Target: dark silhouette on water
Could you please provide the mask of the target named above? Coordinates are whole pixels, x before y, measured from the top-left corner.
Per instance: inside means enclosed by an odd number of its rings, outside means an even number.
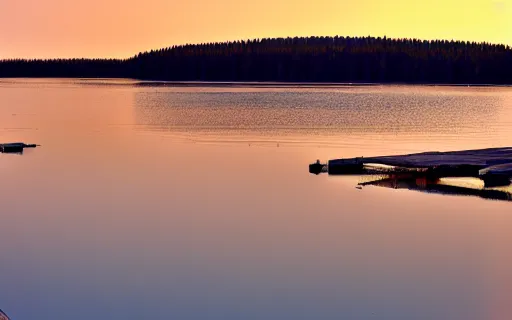
[[[28,144],[17,142],[19,143],[10,143],[0,144],[0,153],[19,154],[23,154],[24,149],[27,148],[35,148],[39,146],[40,145],[32,144]]]
[[[125,60],[111,59],[4,60],[0,62],[0,77],[107,77],[178,81],[223,81],[234,82],[253,81],[367,83],[480,84],[512,84],[512,50],[509,46],[494,44],[457,41],[426,41],[415,39],[396,39],[368,37],[297,37],[293,38],[259,39],[243,41],[176,46],[142,53]]]
[[[309,172],[317,175],[323,172],[333,175],[362,175],[371,176],[378,175],[380,177],[358,184],[359,188],[366,185],[371,185],[398,189],[399,188],[454,195],[469,195],[489,199],[512,201],[512,195],[510,191],[496,189],[496,187],[505,187],[511,185],[512,173],[512,147],[504,147],[502,148],[495,148],[441,152],[427,152],[399,155],[334,159],[322,164],[319,160],[309,165]],[[443,178],[455,178],[453,177],[476,178],[483,182],[484,188],[475,188],[458,186],[442,182]]]
[[[413,176],[405,174],[394,174],[386,176],[380,177],[370,181],[359,183],[358,186],[375,186],[396,189],[405,189],[429,193],[433,193],[447,195],[470,196],[474,196],[486,199],[508,201],[512,201],[512,193],[503,190],[482,188],[481,189],[452,185],[445,183],[441,183],[440,179],[431,179],[425,176]]]
[[[323,172],[328,172],[327,169],[327,165],[321,164],[320,160],[318,160],[314,163],[309,165],[309,172],[317,175]]]

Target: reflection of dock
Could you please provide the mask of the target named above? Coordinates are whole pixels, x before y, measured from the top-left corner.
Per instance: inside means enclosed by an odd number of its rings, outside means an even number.
[[[510,185],[512,174],[512,148],[494,148],[486,149],[445,152],[427,152],[403,155],[370,157],[364,157],[329,160],[325,165],[318,161],[309,166],[309,172],[316,174],[326,172],[331,175],[370,174],[376,172],[391,173],[407,173],[411,175],[424,176],[428,179],[434,180],[446,177],[469,177],[478,178],[484,181],[486,187]]]
[[[370,181],[359,183],[360,186],[375,186],[396,189],[404,189],[418,191],[428,193],[434,193],[446,195],[471,196],[474,196],[486,199],[509,201],[512,201],[512,193],[508,191],[495,189],[465,187],[441,182],[440,180],[433,180],[426,177],[415,177],[408,175],[393,174],[386,176],[382,176]]]

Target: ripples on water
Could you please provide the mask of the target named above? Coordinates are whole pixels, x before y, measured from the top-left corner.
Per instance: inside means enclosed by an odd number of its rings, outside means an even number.
[[[363,136],[365,140],[409,140],[419,137],[424,140],[471,140],[476,139],[491,145],[503,143],[503,135],[509,132],[511,121],[508,108],[511,102],[512,90],[496,88],[378,87],[343,89],[225,89],[209,90],[157,89],[150,92],[144,91],[135,93],[135,113],[137,123],[144,126],[144,130],[167,131],[185,131],[192,133],[238,137],[251,136],[298,139],[305,143],[322,139],[331,144],[348,135]]]

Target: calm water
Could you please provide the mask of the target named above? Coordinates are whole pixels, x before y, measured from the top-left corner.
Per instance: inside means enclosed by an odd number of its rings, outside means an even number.
[[[512,203],[471,197],[440,195],[375,187],[354,188],[361,178],[309,175],[306,165],[318,159],[499,146],[512,146],[512,88],[393,87],[284,88],[196,87],[173,88],[130,85],[131,81],[27,80],[0,80],[0,141],[21,141],[44,145],[23,155],[0,155],[0,259],[0,307],[13,319],[277,319],[508,319],[512,318]]]

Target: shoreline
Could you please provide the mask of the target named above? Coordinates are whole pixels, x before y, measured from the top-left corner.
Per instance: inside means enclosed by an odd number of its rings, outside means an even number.
[[[443,83],[400,83],[384,82],[380,83],[348,82],[288,82],[266,81],[177,81],[149,80],[129,78],[77,78],[55,77],[13,77],[9,78],[0,78],[0,83],[15,83],[24,81],[31,82],[35,82],[38,80],[55,80],[60,81],[65,80],[77,82],[83,84],[106,85],[131,86],[143,87],[147,86],[152,87],[238,87],[261,88],[333,88],[390,86],[409,86],[432,87],[483,87],[512,88],[512,84],[482,84],[460,83],[447,84]],[[104,81],[111,81],[109,84]]]

